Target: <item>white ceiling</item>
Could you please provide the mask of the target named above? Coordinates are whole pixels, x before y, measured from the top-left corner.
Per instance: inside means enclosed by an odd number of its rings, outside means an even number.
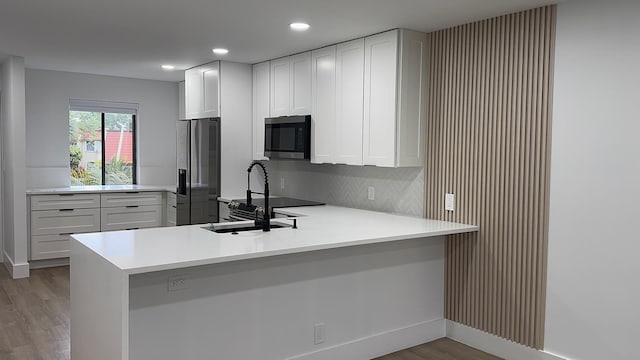
[[[173,64],[179,69],[184,69],[220,58],[211,53],[211,47],[226,47],[231,51],[224,59],[237,62],[254,63],[398,27],[403,27],[426,32],[557,2],[552,0],[172,0],[0,0],[0,53],[24,56],[27,67],[139,78],[177,81],[183,78],[183,71],[166,72],[160,69],[160,64]],[[294,33],[288,29],[288,24],[296,20],[309,22],[312,28],[304,33]]]

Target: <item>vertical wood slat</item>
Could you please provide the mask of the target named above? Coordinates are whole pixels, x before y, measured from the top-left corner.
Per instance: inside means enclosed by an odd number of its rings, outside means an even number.
[[[445,314],[447,318],[541,350],[544,344],[544,326],[549,188],[549,164],[552,88],[556,6],[548,6],[430,33],[432,48],[429,70],[429,115],[426,169],[426,215],[430,218],[477,224],[481,229],[478,234],[449,236],[446,247]],[[448,192],[455,192],[457,200],[456,212],[445,212],[443,195]]]

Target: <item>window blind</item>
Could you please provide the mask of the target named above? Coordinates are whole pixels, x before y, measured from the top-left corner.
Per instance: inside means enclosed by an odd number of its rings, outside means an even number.
[[[70,111],[77,111],[98,112],[111,113],[132,114],[137,115],[139,104],[135,103],[104,101],[95,100],[75,99],[70,99],[69,102]]]

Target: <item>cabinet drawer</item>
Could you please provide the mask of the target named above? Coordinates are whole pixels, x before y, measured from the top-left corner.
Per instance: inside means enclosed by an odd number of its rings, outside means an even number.
[[[74,194],[41,195],[31,196],[31,210],[46,210],[69,209],[94,208],[100,208],[100,194],[79,194]]]
[[[107,193],[101,195],[101,204],[102,208],[113,207],[140,206],[149,205],[162,205],[162,192],[124,192],[122,193]]]
[[[162,224],[162,205],[146,205],[148,206],[130,207],[121,207],[103,208],[101,214],[101,231],[124,230],[155,227],[160,227]]]
[[[167,205],[170,206],[176,206],[177,204],[176,194],[175,193],[167,192]]]
[[[100,232],[100,208],[95,209],[71,209],[53,210],[31,211],[31,235],[50,235],[76,233],[95,232]]]
[[[176,226],[176,214],[177,216],[176,209],[176,205],[170,205],[168,204],[166,208],[166,226]]]
[[[69,235],[63,235],[55,234],[53,235],[40,235],[31,237],[31,260],[39,260],[59,258],[68,257],[70,253],[70,239]]]

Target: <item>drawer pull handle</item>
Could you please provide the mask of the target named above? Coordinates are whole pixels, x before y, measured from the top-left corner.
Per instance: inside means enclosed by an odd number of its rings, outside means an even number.
[[[60,212],[70,212],[74,211],[74,209],[59,209]]]
[[[137,228],[128,228],[124,230],[137,230],[140,228],[135,227]]]
[[[62,236],[67,236],[75,234],[73,233],[62,233],[58,235]]]
[[[177,208],[177,206],[175,205],[171,205],[172,208]]]
[[[126,206],[126,208],[137,208],[140,206],[136,205],[130,205]]]

